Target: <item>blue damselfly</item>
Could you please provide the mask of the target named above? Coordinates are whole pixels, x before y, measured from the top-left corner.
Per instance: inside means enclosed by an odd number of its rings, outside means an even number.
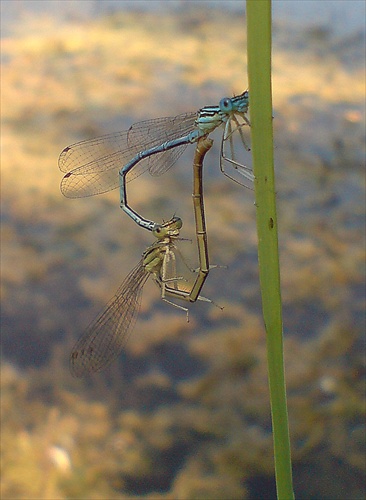
[[[126,131],[109,134],[95,139],[82,141],[67,147],[62,151],[59,160],[60,170],[65,173],[61,183],[61,191],[66,197],[75,198],[90,196],[103,193],[120,186],[120,206],[136,223],[149,230],[154,230],[157,224],[142,217],[127,204],[126,183],[134,179],[147,170],[155,176],[165,173],[177,160],[188,144],[194,143],[206,136],[222,125],[224,126],[220,150],[220,168],[223,173],[240,184],[253,181],[254,177],[251,169],[238,162],[235,155],[233,138],[235,134],[239,134],[244,147],[249,150],[243,134],[243,126],[250,125],[247,115],[249,104],[249,93],[246,91],[237,96],[221,99],[219,106],[206,106],[195,112],[140,122],[133,125]],[[225,168],[229,165],[241,175],[235,178]]]

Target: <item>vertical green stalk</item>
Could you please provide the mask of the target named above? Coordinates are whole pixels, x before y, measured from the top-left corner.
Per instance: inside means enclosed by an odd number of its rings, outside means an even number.
[[[263,315],[267,339],[267,353],[274,447],[277,498],[281,500],[293,499],[291,460],[286,397],[283,354],[282,313],[279,266],[277,222],[273,160],[273,140],[271,86],[271,0],[247,0],[247,33],[248,71],[250,98],[251,141],[255,186],[258,244],[259,269]]]

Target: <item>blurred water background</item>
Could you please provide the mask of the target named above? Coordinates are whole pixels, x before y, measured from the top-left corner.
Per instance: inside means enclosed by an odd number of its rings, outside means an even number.
[[[80,201],[62,198],[57,158],[65,145],[129,127],[134,121],[191,111],[247,89],[245,2],[1,1],[1,335],[1,498],[81,498],[274,499],[273,458],[265,347],[257,269],[254,193],[231,182],[218,171],[219,134],[214,135],[215,143],[205,161],[205,198],[211,263],[223,266],[211,271],[203,293],[225,309],[204,303],[192,304],[188,325],[184,313],[160,301],[158,289],[151,283],[146,284],[139,320],[120,359],[104,372],[84,380],[73,379],[68,370],[68,357],[73,343],[109,299],[153,238],[120,212],[118,191]],[[286,368],[296,498],[301,499],[359,499],[365,497],[365,353],[364,349],[365,311],[365,5],[364,1],[274,2],[273,7],[273,99]],[[129,185],[131,205],[148,218],[167,220],[176,212],[184,221],[179,248],[193,268],[197,266],[191,193],[191,164],[194,150],[191,146],[169,173],[155,179],[146,174]]]

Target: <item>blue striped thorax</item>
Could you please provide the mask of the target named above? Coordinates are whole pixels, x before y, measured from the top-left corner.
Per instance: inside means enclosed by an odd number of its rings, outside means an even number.
[[[240,115],[244,114],[248,111],[249,103],[249,95],[248,90],[239,95],[229,98],[222,98],[218,106],[205,106],[198,111],[195,123],[199,131],[199,136],[208,134],[222,124],[226,122],[232,115],[236,113]]]

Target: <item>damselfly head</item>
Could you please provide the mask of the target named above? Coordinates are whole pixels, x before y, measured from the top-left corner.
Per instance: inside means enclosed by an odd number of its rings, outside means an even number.
[[[248,91],[244,91],[243,93],[237,96],[235,96],[231,99],[232,101],[233,112],[243,113],[247,113],[248,112],[249,104],[249,93]]]
[[[154,236],[160,240],[167,236],[172,237],[178,237],[183,224],[182,219],[176,216],[174,216],[169,220],[161,224],[157,224],[153,231]]]
[[[244,91],[243,93],[237,96],[230,98],[227,97],[222,99],[219,104],[220,110],[224,113],[245,113],[248,111],[249,103],[249,91]]]

